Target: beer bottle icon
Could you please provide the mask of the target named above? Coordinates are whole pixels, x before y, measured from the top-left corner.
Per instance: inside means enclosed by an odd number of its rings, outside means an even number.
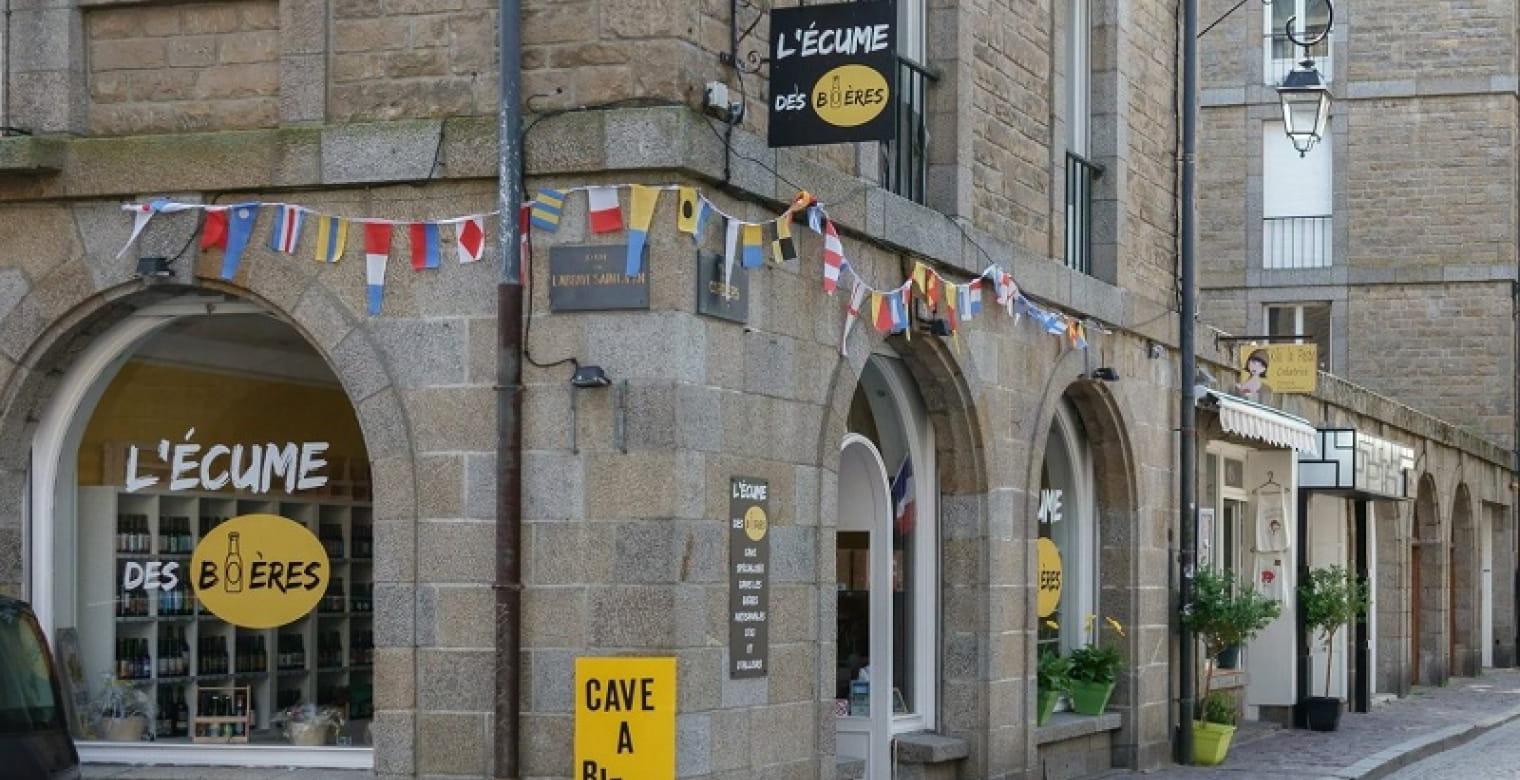
[[[242,560],[239,549],[239,532],[229,532],[228,552],[224,568],[224,590],[229,593],[238,593],[242,591]]]
[[[841,106],[843,102],[842,97],[842,93],[840,81],[840,76],[834,75],[832,81],[830,101],[832,106],[837,108]]]

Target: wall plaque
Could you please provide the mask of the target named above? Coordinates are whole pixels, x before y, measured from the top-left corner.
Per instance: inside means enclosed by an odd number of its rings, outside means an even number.
[[[649,309],[649,251],[646,244],[641,273],[631,277],[625,274],[627,244],[586,246],[555,246],[550,249],[549,300],[551,311],[581,311]]]
[[[718,253],[698,250],[697,261],[698,265],[696,298],[698,313],[742,324],[747,322],[749,291],[747,270],[741,267],[734,268],[728,284],[723,282],[723,257]]]
[[[731,678],[761,677],[768,673],[768,598],[769,552],[768,481],[756,478],[732,477],[730,508],[730,591],[729,672]]]

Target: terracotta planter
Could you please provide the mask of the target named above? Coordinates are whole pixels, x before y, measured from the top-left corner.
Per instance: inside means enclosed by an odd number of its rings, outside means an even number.
[[[1230,743],[1237,727],[1200,721],[1194,721],[1193,726],[1193,763],[1197,765],[1212,766],[1222,763],[1226,757]]]
[[[1061,696],[1059,691],[1038,690],[1037,695],[1037,726],[1043,726],[1048,723],[1054,711],[1055,706]]]
[[[1071,696],[1073,709],[1078,713],[1090,715],[1102,715],[1105,709],[1116,683],[1106,682],[1072,681]]]

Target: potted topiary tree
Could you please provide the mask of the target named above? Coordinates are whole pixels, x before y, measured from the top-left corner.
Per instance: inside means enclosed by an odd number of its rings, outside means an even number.
[[[1037,726],[1043,726],[1047,724],[1061,695],[1065,693],[1069,694],[1072,681],[1070,675],[1072,664],[1071,659],[1047,650],[1040,654],[1037,670]]]
[[[1339,630],[1358,618],[1366,609],[1368,602],[1367,583],[1352,572],[1338,565],[1311,570],[1308,579],[1298,587],[1299,605],[1311,645],[1316,634],[1322,635],[1326,650],[1325,695],[1318,697],[1307,697],[1303,703],[1307,724],[1311,730],[1332,731],[1337,729],[1341,710],[1341,700],[1330,696],[1330,685],[1333,656],[1333,639]]]
[[[1280,605],[1248,584],[1240,583],[1226,570],[1203,568],[1194,575],[1194,598],[1181,619],[1205,647],[1206,673],[1197,710],[1199,717],[1193,724],[1196,763],[1216,764],[1224,758],[1234,731],[1234,704],[1221,694],[1210,693],[1214,660],[1228,649],[1241,647],[1280,615]],[[1229,706],[1230,719],[1227,723],[1217,719],[1223,711],[1221,701]],[[1207,761],[1216,752],[1218,757]]]
[[[1223,692],[1213,692],[1204,697],[1200,712],[1202,719],[1194,722],[1193,764],[1212,766],[1222,763],[1225,758],[1236,727],[1237,710],[1232,699]]]

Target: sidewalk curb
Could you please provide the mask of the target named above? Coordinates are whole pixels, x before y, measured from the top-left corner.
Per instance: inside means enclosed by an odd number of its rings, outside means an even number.
[[[1347,767],[1326,776],[1351,780],[1376,780],[1418,761],[1463,745],[1494,729],[1520,718],[1520,706],[1488,717],[1474,723],[1452,726],[1435,732],[1410,739],[1366,757]]]

